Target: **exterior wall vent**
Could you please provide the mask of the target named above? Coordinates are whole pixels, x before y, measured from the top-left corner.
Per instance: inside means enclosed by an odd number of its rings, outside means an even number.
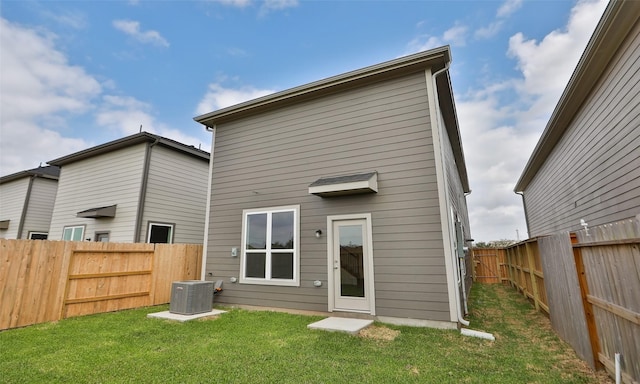
[[[185,315],[190,315],[212,311],[213,295],[213,287],[214,283],[210,281],[190,280],[192,281],[185,281],[173,282],[172,286],[170,306],[170,312]]]

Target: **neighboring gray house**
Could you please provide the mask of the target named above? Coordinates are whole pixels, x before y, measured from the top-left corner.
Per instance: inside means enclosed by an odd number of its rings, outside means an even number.
[[[584,220],[590,226],[608,223],[632,217],[640,212],[640,1],[611,1],[598,25],[515,188],[516,193],[522,194],[528,229],[530,237],[581,229],[580,220]]]
[[[142,132],[50,161],[49,164],[61,167],[59,185],[50,228],[50,240],[175,243],[203,243],[209,153],[157,135]]]
[[[54,166],[44,166],[0,177],[0,238],[13,239],[47,239],[58,184],[59,168]]]
[[[223,304],[366,314],[388,322],[454,328],[464,322],[465,298],[470,284],[464,247],[470,239],[465,193],[470,193],[449,74],[450,49],[442,47],[311,83],[199,116],[194,119],[213,132],[211,187],[203,278],[225,281],[225,291],[215,299]]]

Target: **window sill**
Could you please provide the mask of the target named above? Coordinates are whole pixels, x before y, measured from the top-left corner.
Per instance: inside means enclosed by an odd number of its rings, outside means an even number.
[[[280,286],[300,287],[299,281],[291,280],[268,280],[260,279],[244,278],[240,278],[239,283],[249,285],[257,285]]]

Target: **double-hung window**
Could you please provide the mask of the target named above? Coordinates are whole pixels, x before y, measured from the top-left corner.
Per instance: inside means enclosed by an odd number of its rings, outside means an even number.
[[[299,286],[299,206],[280,207],[243,210],[242,252],[241,257],[241,283],[247,283],[271,285]]]
[[[84,231],[85,228],[84,225],[80,225],[82,226],[68,226],[64,227],[63,232],[62,240],[69,241],[83,241]]]

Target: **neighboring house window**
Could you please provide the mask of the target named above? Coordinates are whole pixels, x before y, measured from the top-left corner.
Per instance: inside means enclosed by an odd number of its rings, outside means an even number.
[[[84,232],[84,226],[66,226],[68,227],[64,227],[63,232],[62,240],[69,241],[81,241],[83,240]]]
[[[174,224],[164,223],[159,223],[149,222],[148,230],[147,243],[172,243],[173,241]]]
[[[95,241],[98,242],[108,242],[109,240],[109,232],[96,232],[95,235]]]
[[[243,210],[243,221],[241,265],[241,283],[252,283],[259,284],[299,286],[299,206]]]
[[[48,236],[48,233],[42,232],[29,232],[28,239],[35,240],[47,240]]]

